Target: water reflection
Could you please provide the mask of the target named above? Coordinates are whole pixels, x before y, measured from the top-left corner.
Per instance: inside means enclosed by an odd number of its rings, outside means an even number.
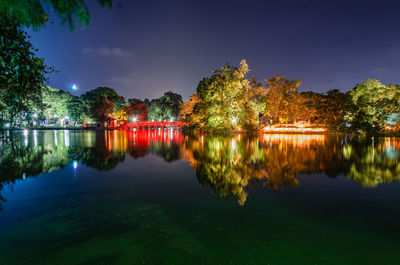
[[[312,135],[264,135],[257,137],[249,137],[238,135],[233,137],[205,136],[192,137],[184,136],[176,131],[171,133],[159,131],[154,132],[112,131],[39,131],[5,132],[0,135],[0,190],[4,185],[27,177],[31,177],[70,165],[76,169],[78,162],[92,168],[104,171],[113,169],[125,159],[127,154],[135,160],[150,154],[162,157],[167,163],[180,159],[188,162],[190,166],[195,169],[198,180],[202,185],[210,187],[213,191],[223,197],[235,196],[239,204],[243,205],[248,197],[248,188],[258,183],[273,190],[299,185],[298,174],[311,174],[322,173],[333,178],[343,174],[365,187],[375,187],[379,184],[394,182],[400,178],[400,138],[366,138]]]

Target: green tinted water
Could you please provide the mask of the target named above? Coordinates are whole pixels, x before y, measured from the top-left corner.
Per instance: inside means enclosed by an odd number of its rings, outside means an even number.
[[[3,132],[0,150],[1,201],[0,222],[0,264],[276,264],[399,264],[399,250],[400,185],[396,182],[400,177],[400,139],[392,138],[365,139],[350,137],[284,135],[264,135],[253,139],[242,136],[229,137],[186,137],[176,133],[137,133],[121,131],[28,131],[11,135]]]

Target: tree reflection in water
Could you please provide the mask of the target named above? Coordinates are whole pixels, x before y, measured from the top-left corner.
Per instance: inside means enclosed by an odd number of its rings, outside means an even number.
[[[377,139],[372,138],[367,141],[359,141],[350,145],[345,145],[343,148],[343,157],[348,162],[348,166],[346,169],[346,173],[351,179],[365,187],[375,187],[381,183],[390,183],[400,179],[400,138],[391,138]]]
[[[365,187],[375,187],[380,183],[388,183],[400,179],[400,138],[367,138],[317,135],[264,135],[256,137],[248,137],[237,135],[232,137],[210,136],[198,136],[194,137],[184,136],[178,132],[149,131],[141,132],[108,130],[104,131],[76,131],[61,130],[57,131],[41,131],[3,132],[0,136],[0,190],[5,185],[27,177],[31,177],[70,165],[75,161],[99,170],[112,170],[129,155],[136,160],[150,153],[162,157],[167,163],[180,159],[188,162],[191,167],[195,169],[198,180],[203,185],[211,187],[215,192],[223,197],[235,196],[242,206],[248,197],[247,188],[259,183],[274,190],[299,185],[297,174],[313,174],[322,172],[329,177],[335,177],[342,173]],[[0,201],[5,199],[0,196]]]
[[[341,173],[366,187],[374,187],[380,183],[392,182],[400,178],[400,139],[392,138],[380,138],[373,141],[365,138],[316,135],[265,135],[257,137],[245,137],[238,135],[231,138],[201,136],[194,139],[186,138],[182,146],[182,159],[190,162],[190,166],[196,169],[196,174],[200,183],[211,187],[215,192],[223,197],[236,196],[239,204],[244,205],[248,195],[245,187],[259,183],[274,190],[292,186],[296,186],[300,183],[296,177],[299,174],[310,174],[323,173],[329,177],[336,177]]]
[[[210,186],[215,191],[223,197],[233,195],[237,197],[239,204],[243,205],[247,198],[246,186],[253,185],[258,182],[272,189],[278,189],[289,186],[297,186],[299,181],[295,178],[297,173],[315,173],[321,171],[322,163],[317,161],[321,155],[325,142],[325,137],[312,135],[307,136],[295,135],[266,135],[262,137],[249,138],[238,135],[232,138],[212,137],[201,137],[195,140],[191,139],[187,139],[182,146],[186,150],[181,153],[184,154],[183,159],[189,161],[191,166],[196,169],[196,173],[199,180],[203,185]]]

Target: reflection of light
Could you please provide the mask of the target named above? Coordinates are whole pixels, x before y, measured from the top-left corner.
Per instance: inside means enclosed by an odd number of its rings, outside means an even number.
[[[234,139],[232,139],[231,144],[232,145],[232,149],[236,149],[236,144]]]
[[[78,165],[77,161],[73,161],[73,169],[76,170],[78,166]]]
[[[58,131],[54,130],[54,137],[55,141],[54,139],[55,145],[56,147],[58,145],[57,132]]]
[[[264,131],[270,133],[275,133],[279,132],[286,133],[305,133],[324,132],[327,130],[324,128],[319,128],[301,127],[272,127],[268,126],[264,128]]]
[[[24,138],[24,143],[26,147],[28,144],[28,131],[26,128],[23,132]]]
[[[34,118],[37,118],[38,115],[35,113],[33,115]]]
[[[37,130],[35,130],[33,131],[34,141],[34,146],[37,147]]]
[[[65,146],[68,147],[70,146],[69,135],[69,130],[64,130],[64,136]]]
[[[294,145],[301,147],[308,146],[313,143],[323,143],[325,140],[325,135],[311,134],[265,134],[263,140],[268,143],[269,143],[271,147],[273,142],[275,144],[290,143]]]

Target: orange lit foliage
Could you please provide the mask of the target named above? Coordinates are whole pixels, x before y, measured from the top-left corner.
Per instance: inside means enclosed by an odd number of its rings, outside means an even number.
[[[124,108],[121,108],[114,113],[113,116],[116,120],[121,121],[127,121],[128,119],[128,115],[126,109],[126,107],[122,107]]]
[[[129,106],[127,108],[128,113],[130,122],[135,121],[146,121],[148,116],[148,110],[145,103],[141,101],[131,101]]]
[[[191,167],[195,168],[198,179],[204,185],[212,187],[213,190],[224,197],[232,195],[237,196],[239,204],[243,205],[247,198],[246,186],[260,182],[265,186],[275,189],[299,185],[295,174],[302,173],[319,172],[325,169],[324,163],[325,141],[324,136],[310,135],[307,136],[303,135],[282,135],[263,138],[246,138],[238,136],[232,138],[216,137],[201,137],[185,141],[181,152],[182,156],[181,158],[189,162]],[[334,155],[340,154],[334,151]]]
[[[296,79],[288,79],[284,76],[275,75],[275,76],[265,80],[267,93],[267,113],[272,119],[274,123],[287,123],[293,119],[290,111],[297,107],[295,103],[299,100],[298,97],[298,88],[301,84],[301,81]]]
[[[186,122],[187,126],[191,126],[198,125],[199,127],[203,127],[204,125],[204,115],[203,108],[201,108],[201,104],[202,102],[200,96],[196,93],[191,96],[189,101],[187,102],[183,102],[180,107],[181,108],[180,115],[180,120]]]

